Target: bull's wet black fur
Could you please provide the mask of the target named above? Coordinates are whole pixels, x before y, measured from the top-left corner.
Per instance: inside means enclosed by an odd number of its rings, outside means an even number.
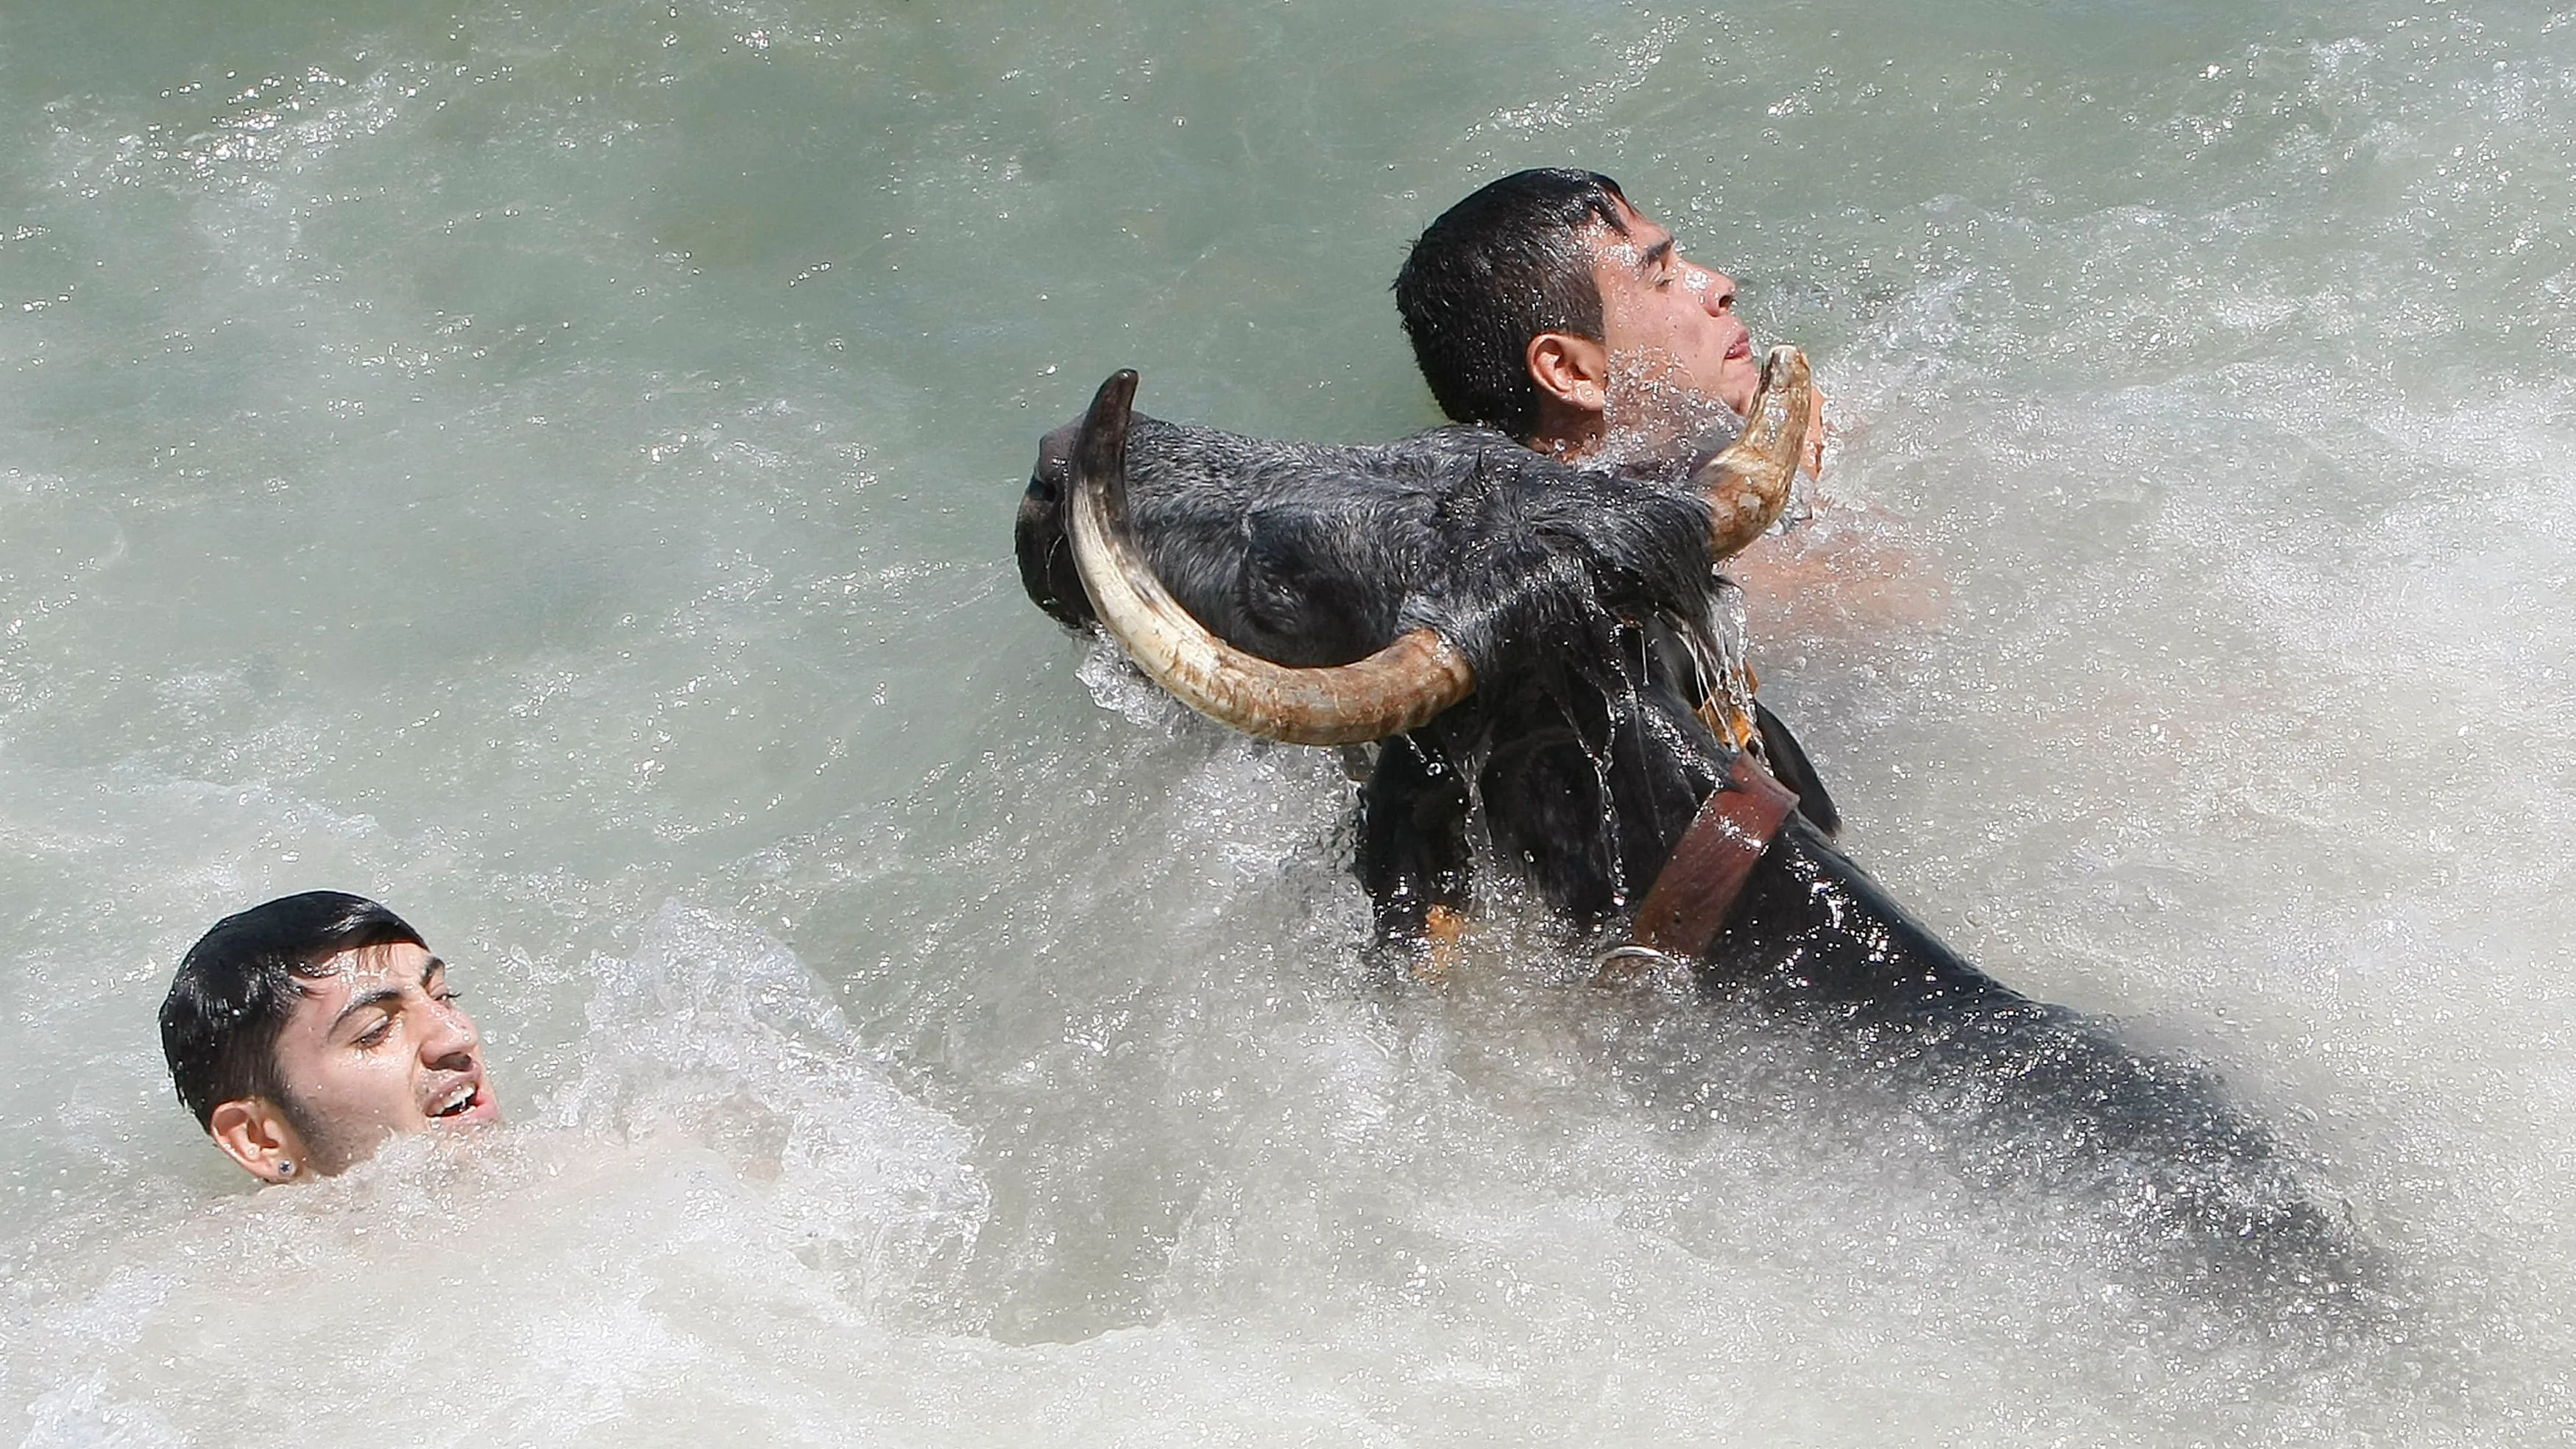
[[[1608,609],[1705,617],[1721,585],[1707,558],[1708,509],[1673,468],[1627,473],[1567,467],[1484,427],[1443,426],[1390,445],[1332,446],[1259,440],[1134,415],[1128,441],[1127,508],[1133,534],[1164,586],[1207,627],[1236,646],[1285,664],[1350,663],[1412,627],[1433,625],[1466,655],[1481,682],[1527,671],[1533,644],[1586,628]],[[1021,511],[1018,544],[1024,582],[1043,609],[1075,628],[1093,622],[1064,538],[1061,505],[1078,424],[1049,434]]]
[[[1678,644],[1704,628],[1724,587],[1705,554],[1709,515],[1679,467],[1620,474],[1561,465],[1485,428],[1444,427],[1386,446],[1336,447],[1262,441],[1135,416],[1126,454],[1128,531],[1173,597],[1224,640],[1294,666],[1349,663],[1418,625],[1438,628],[1475,666],[1477,693],[1426,727],[1386,743],[1363,790],[1357,868],[1391,931],[1417,930],[1430,903],[1465,901],[1473,818],[1480,818],[1496,854],[1580,928],[1614,920],[1642,894],[1733,758],[1691,709],[1703,682]],[[1948,948],[1832,844],[1813,818],[1828,806],[1797,812],[1761,859],[1730,922],[1695,967],[1707,990],[1825,1030],[1937,1113],[1997,1148],[1980,1161],[2026,1160],[2038,1179],[2087,1182],[2099,1198],[2134,1205],[2140,1231],[2236,1286],[2279,1288],[2337,1316],[2368,1300],[2369,1256],[2309,1194],[2297,1163],[2200,1068],[2136,1051],[2102,1024],[2014,993]],[[1048,434],[1018,518],[1018,561],[1031,599],[1074,628],[1094,622],[1069,553],[1062,513],[1078,426]],[[1783,728],[1773,766],[1797,774],[1805,763]]]
[[[2030,1180],[2074,1191],[2126,1220],[2161,1270],[2235,1295],[2249,1292],[2350,1329],[2386,1311],[2373,1256],[2353,1239],[2342,1216],[2312,1195],[2304,1164],[2234,1102],[2216,1075],[2194,1061],[2136,1050],[2101,1021],[2023,996],[1972,966],[1897,903],[1875,879],[1794,814],[1750,876],[1743,898],[1697,966],[1705,988],[1821,1032],[1879,1079],[1900,1084],[1909,1102],[1975,1144],[1962,1158],[1995,1187]]]
[[[1476,672],[1477,692],[1467,703],[1395,743],[1364,791],[1359,869],[1390,935],[1416,930],[1430,904],[1464,905],[1466,806],[1475,801],[1496,848],[1566,915],[1588,925],[1614,916],[1641,894],[1732,757],[1692,710],[1707,688],[1692,663],[1719,647],[1707,630],[1725,583],[1708,559],[1709,507],[1686,480],[1690,462],[1620,473],[1562,465],[1485,428],[1445,426],[1387,446],[1334,447],[1254,440],[1135,416],[1128,439],[1126,505],[1130,531],[1167,590],[1205,626],[1237,647],[1287,665],[1335,665],[1364,657],[1412,627],[1431,626],[1460,649]],[[1092,622],[1064,534],[1061,506],[1077,429],[1050,434],[1021,510],[1017,553],[1030,596],[1069,626]]]

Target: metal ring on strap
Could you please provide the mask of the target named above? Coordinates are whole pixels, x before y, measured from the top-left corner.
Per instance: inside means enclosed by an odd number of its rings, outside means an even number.
[[[1599,986],[1625,986],[1658,979],[1677,986],[1689,980],[1688,964],[1661,951],[1641,945],[1625,944],[1602,951],[1594,958],[1592,984]]]

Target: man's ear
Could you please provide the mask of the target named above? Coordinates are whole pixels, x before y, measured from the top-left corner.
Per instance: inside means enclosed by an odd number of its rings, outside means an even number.
[[[1526,369],[1545,398],[1574,411],[1598,414],[1605,409],[1608,372],[1607,347],[1600,341],[1565,332],[1549,331],[1533,336],[1525,351]]]
[[[256,1096],[220,1102],[209,1116],[208,1132],[223,1151],[255,1176],[272,1183],[285,1182],[299,1175],[314,1175],[315,1168],[302,1137],[282,1110],[267,1098]]]

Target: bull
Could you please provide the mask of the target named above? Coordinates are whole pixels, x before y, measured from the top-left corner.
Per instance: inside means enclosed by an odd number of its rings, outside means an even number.
[[[2350,1296],[2368,1257],[2310,1192],[2300,1165],[2199,1066],[2131,1048],[2101,1023],[2014,992],[1947,946],[1832,841],[1832,807],[1788,733],[1750,701],[1725,623],[1731,588],[1715,566],[1760,535],[1782,511],[1811,410],[1807,366],[1794,349],[1774,349],[1740,437],[1679,463],[1614,470],[1561,464],[1491,430],[1445,426],[1392,445],[1332,447],[1256,440],[1134,414],[1132,371],[1105,382],[1084,418],[1047,436],[1017,519],[1016,556],[1031,600],[1067,626],[1104,630],[1147,675],[1201,714],[1256,736],[1302,744],[1381,747],[1363,788],[1356,868],[1391,935],[1419,929],[1428,907],[1463,901],[1473,817],[1494,857],[1579,928],[1632,932],[1605,960],[1678,958],[1700,990],[1823,1029],[1975,1131],[2045,1148],[2051,1180],[2083,1182],[2210,1264],[2225,1258],[2261,1281]],[[1683,868],[1694,849],[1719,858],[1716,870]]]

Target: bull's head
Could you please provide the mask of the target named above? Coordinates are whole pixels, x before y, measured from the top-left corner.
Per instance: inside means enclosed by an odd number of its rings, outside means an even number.
[[[1126,446],[1137,373],[1123,370],[1103,383],[1084,420],[1074,453],[1068,527],[1075,565],[1098,621],[1139,667],[1175,697],[1220,723],[1257,736],[1314,746],[1365,742],[1416,729],[1475,692],[1475,673],[1459,650],[1432,628],[1415,628],[1363,660],[1326,667],[1282,666],[1231,646],[1205,628],[1166,592],[1129,537],[1125,527]],[[1738,552],[1771,525],[1786,503],[1811,414],[1810,367],[1794,347],[1772,349],[1743,434],[1693,475],[1709,505],[1711,562]]]

